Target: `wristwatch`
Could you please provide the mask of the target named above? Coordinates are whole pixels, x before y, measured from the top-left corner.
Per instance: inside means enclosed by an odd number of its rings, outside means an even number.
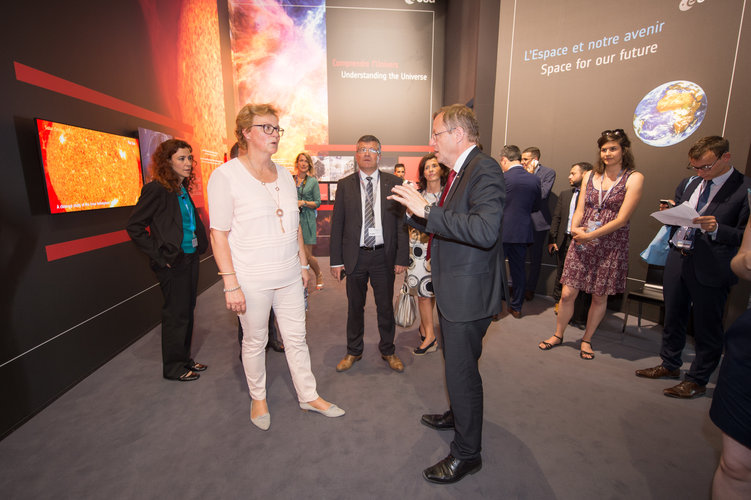
[[[424,218],[426,218],[427,219],[431,210],[432,206],[431,204],[426,204],[424,208]]]

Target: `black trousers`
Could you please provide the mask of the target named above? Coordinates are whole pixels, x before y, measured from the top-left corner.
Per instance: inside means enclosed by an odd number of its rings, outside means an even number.
[[[163,376],[170,379],[176,379],[185,373],[194,363],[190,354],[194,320],[194,311],[196,303],[199,266],[199,258],[197,253],[191,254],[182,254],[171,267],[159,268],[155,269],[164,300],[162,311],[162,342]]]
[[[685,378],[700,385],[706,385],[710,377],[720,362],[723,346],[723,330],[722,321],[726,301],[729,291],[729,287],[710,287],[700,284],[696,278],[692,255],[682,256],[678,250],[671,248],[666,264],[663,287],[665,302],[665,319],[661,351],[662,365],[671,370],[682,367],[681,354],[686,342],[687,325],[693,308],[693,320],[696,355]]]
[[[464,461],[480,457],[483,419],[483,387],[478,365],[482,350],[482,340],[491,322],[491,317],[473,321],[457,323],[447,320],[439,311],[439,320],[443,339],[446,385],[455,424],[454,438],[450,445],[451,455]]]
[[[526,280],[525,291],[535,292],[541,269],[541,263],[544,250],[547,245],[549,230],[545,230],[541,231],[535,231],[533,244],[529,248],[527,254],[529,256],[530,262],[529,273]]]
[[[377,311],[377,320],[380,337],[379,350],[383,355],[392,355],[395,351],[394,341],[395,333],[395,325],[393,309],[393,294],[395,275],[393,263],[387,263],[385,251],[381,248],[377,250],[366,250],[360,249],[357,264],[354,270],[346,274],[346,287],[348,302],[347,333],[347,354],[358,356],[362,354],[364,346],[363,338],[364,334],[364,309],[366,302],[368,281],[372,287]]]
[[[508,304],[510,308],[516,311],[521,311],[524,299],[524,295],[526,282],[525,261],[528,245],[527,243],[503,243],[504,253],[508,260],[509,264],[509,271],[513,287],[513,291],[511,294],[511,299]]]

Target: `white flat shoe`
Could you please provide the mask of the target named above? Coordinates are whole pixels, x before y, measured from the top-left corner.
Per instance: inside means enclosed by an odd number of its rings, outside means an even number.
[[[318,409],[307,403],[300,403],[299,405],[302,410],[307,411],[312,411],[323,415],[331,418],[343,416],[346,412],[340,408],[336,405],[332,403],[328,409],[324,410]]]
[[[270,413],[266,413],[255,418],[251,417],[251,421],[255,426],[264,431],[267,431],[270,427]],[[251,402],[251,416],[252,414],[252,400]]]

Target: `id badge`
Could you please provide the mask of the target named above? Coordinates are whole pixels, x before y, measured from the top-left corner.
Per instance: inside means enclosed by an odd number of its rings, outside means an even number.
[[[678,248],[684,250],[691,250],[693,247],[695,235],[695,228],[685,227],[680,227],[676,232],[673,238],[673,244]]]
[[[382,235],[382,231],[377,229],[373,227],[369,228],[368,229],[368,235],[370,236],[379,237]]]
[[[192,244],[193,248],[197,248],[198,246],[198,241],[196,236],[195,235],[192,239]]]
[[[597,229],[602,226],[602,222],[598,220],[589,220],[587,224],[587,232],[591,232]]]

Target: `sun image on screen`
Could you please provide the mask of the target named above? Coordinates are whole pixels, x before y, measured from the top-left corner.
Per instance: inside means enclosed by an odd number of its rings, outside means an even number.
[[[44,120],[37,119],[37,129],[51,214],[135,205],[143,187],[138,139],[115,135]]]

